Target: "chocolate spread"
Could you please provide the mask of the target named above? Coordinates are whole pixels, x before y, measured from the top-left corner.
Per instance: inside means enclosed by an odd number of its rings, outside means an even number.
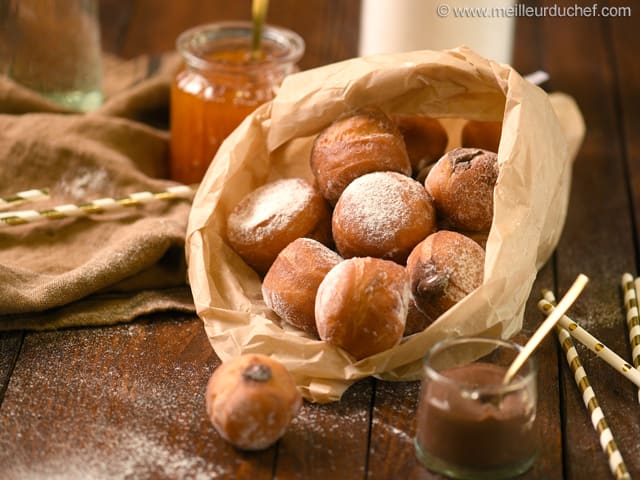
[[[418,415],[417,440],[422,450],[428,455],[450,464],[470,469],[488,469],[509,466],[530,460],[534,454],[534,437],[535,401],[523,390],[508,393],[493,399],[483,395],[477,396],[461,395],[460,384],[435,380],[428,383],[421,393],[421,403]],[[485,363],[475,363],[442,371],[442,375],[469,386],[500,385],[506,369],[496,365]]]

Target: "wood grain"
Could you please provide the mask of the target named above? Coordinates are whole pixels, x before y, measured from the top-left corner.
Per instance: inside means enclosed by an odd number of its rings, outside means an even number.
[[[299,414],[279,443],[275,474],[276,478],[296,479],[305,480],[315,478],[320,479],[339,478],[343,480],[360,479],[364,477],[367,453],[369,429],[371,424],[370,411],[373,379],[365,379],[350,387],[339,402],[327,404],[313,404],[305,402]]]
[[[105,328],[67,330],[27,334],[0,412],[0,470],[4,479],[63,477],[68,478],[182,478],[188,475],[215,478],[230,474],[237,478],[270,478],[276,448],[256,453],[239,453],[220,438],[209,422],[204,411],[204,391],[208,377],[218,362],[203,332],[201,321],[197,319],[156,320]]]
[[[619,292],[620,275],[635,264],[629,200],[624,187],[626,181],[618,112],[614,109],[616,88],[610,52],[606,47],[605,24],[612,22],[609,28],[616,29],[617,20],[581,17],[569,18],[543,18],[543,61],[545,69],[550,73],[553,90],[570,92],[581,107],[587,127],[587,136],[575,165],[571,197],[565,231],[557,250],[558,294],[562,295],[580,272],[592,278],[590,284],[569,315],[615,351],[626,352],[626,333]],[[605,414],[612,417],[609,422],[633,477],[640,474],[640,446],[636,440],[640,434],[640,427],[633,412],[637,407],[631,400],[635,394],[633,386],[582,347],[578,346],[582,361]],[[606,478],[610,475],[605,455],[601,451],[597,436],[593,431],[568,368],[563,365],[562,393],[564,400],[565,455],[566,479]]]
[[[0,333],[0,475],[3,479],[34,478],[205,478],[264,479],[385,478],[442,479],[424,469],[414,456],[413,441],[419,384],[415,382],[391,383],[368,379],[353,385],[341,402],[328,405],[306,404],[280,442],[264,452],[239,452],[221,439],[205,417],[203,396],[207,378],[219,363],[197,318],[156,316],[126,326],[24,334],[20,332]],[[629,355],[618,283],[622,271],[637,271],[640,231],[640,78],[638,21],[632,18],[518,18],[513,64],[522,74],[541,68],[551,73],[548,90],[564,91],[575,97],[587,121],[587,138],[576,162],[567,222],[555,259],[539,273],[526,309],[523,331],[515,339],[523,344],[543,318],[534,307],[540,287],[552,287],[561,295],[581,271],[592,280],[570,315],[620,354]],[[555,479],[610,478],[607,464],[565,361],[558,353],[556,338],[548,338],[539,351],[538,461],[523,479]],[[102,41],[106,51],[125,57],[171,50],[178,34],[191,26],[214,21],[249,18],[250,1],[101,0]],[[308,46],[300,67],[305,69],[357,55],[359,0],[271,0],[268,21],[302,33]],[[633,387],[585,349],[578,347],[584,364],[632,475],[640,478],[640,416]],[[528,2],[538,6],[573,5],[569,0]],[[608,6],[627,6],[623,0],[615,0]]]

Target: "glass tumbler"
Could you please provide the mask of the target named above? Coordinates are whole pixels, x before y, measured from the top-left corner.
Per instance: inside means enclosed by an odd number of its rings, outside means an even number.
[[[501,479],[514,477],[529,469],[534,463],[536,451],[535,428],[537,397],[536,378],[537,367],[534,359],[530,358],[514,378],[508,384],[503,384],[503,379],[509,366],[522,348],[517,344],[497,339],[476,337],[462,337],[443,341],[435,345],[426,355],[423,365],[423,379],[418,410],[415,444],[417,458],[429,469],[457,479]]]
[[[304,53],[304,41],[298,34],[285,29],[267,25],[263,30],[261,54],[255,59],[251,52],[252,22],[220,22],[196,27],[182,33],[177,40],[177,50],[182,54],[184,66],[177,74],[172,84],[170,112],[171,134],[170,148],[171,152],[170,170],[172,179],[187,184],[200,182],[223,140],[240,124],[243,119],[260,105],[272,99],[284,77],[297,70],[297,63]]]
[[[70,109],[80,111],[92,110],[102,104],[102,64],[100,34],[98,15],[98,0],[4,0],[0,3],[1,43],[5,44],[0,52],[3,72],[13,80]]]

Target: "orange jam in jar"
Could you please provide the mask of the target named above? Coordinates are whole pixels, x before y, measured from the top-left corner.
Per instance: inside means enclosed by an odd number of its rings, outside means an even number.
[[[243,119],[260,105],[272,99],[285,76],[297,70],[296,64],[304,52],[304,42],[300,36],[290,30],[269,26],[264,27],[260,54],[254,59],[251,55],[252,24],[248,22],[221,22],[192,28],[178,36],[177,47],[184,60],[184,66],[177,74],[172,84],[170,113],[171,131],[170,149],[171,153],[170,170],[172,179],[186,184],[199,183],[223,140],[241,123]]]

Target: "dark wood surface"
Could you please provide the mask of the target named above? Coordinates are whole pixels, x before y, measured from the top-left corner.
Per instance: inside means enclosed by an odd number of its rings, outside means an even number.
[[[199,318],[158,316],[128,324],[102,328],[80,328],[49,332],[12,332],[0,334],[0,479],[163,478],[440,479],[420,466],[413,453],[418,384],[362,380],[349,389],[340,402],[326,405],[305,404],[286,435],[274,447],[258,453],[239,452],[224,442],[209,423],[203,410],[206,379],[219,363],[209,344]],[[547,89],[567,92],[577,100],[587,123],[587,136],[575,164],[569,213],[562,238],[553,259],[541,270],[527,305],[524,328],[516,340],[524,342],[542,319],[534,306],[542,286],[564,291],[581,271],[592,280],[571,314],[618,353],[630,358],[619,283],[623,271],[637,273],[640,214],[640,93],[640,10],[628,18],[520,18],[517,22],[514,66],[523,73],[543,68],[552,76]],[[610,479],[608,466],[572,378],[554,338],[548,338],[539,350],[539,459],[523,479]],[[181,30],[205,22],[249,17],[250,1],[101,0],[104,50],[126,57],[168,51]],[[271,0],[269,21],[302,33],[308,46],[300,67],[308,68],[356,56],[360,2],[353,0]],[[640,411],[634,387],[579,345],[579,353],[632,476],[640,478]],[[612,2],[607,5],[633,7],[632,2]]]

